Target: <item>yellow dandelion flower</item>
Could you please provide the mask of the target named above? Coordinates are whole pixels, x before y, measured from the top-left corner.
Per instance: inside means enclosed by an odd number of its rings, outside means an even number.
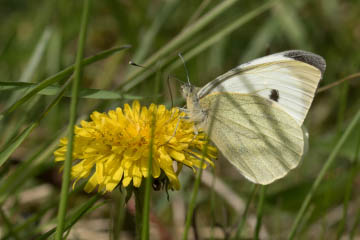
[[[194,171],[200,167],[203,147],[207,146],[206,155],[203,160],[213,166],[212,160],[216,155],[216,148],[208,145],[204,133],[194,134],[194,124],[182,118],[186,114],[175,108],[168,110],[162,105],[151,104],[149,108],[140,106],[139,101],[134,101],[131,108],[128,104],[124,104],[124,109],[118,108],[105,113],[93,112],[90,117],[91,121],[82,121],[80,125],[75,127],[73,158],[73,164],[71,174],[76,183],[79,179],[89,178],[84,191],[91,192],[98,186],[101,192],[112,191],[120,182],[125,188],[132,182],[133,187],[139,187],[143,179],[149,176],[148,162],[150,158],[150,144],[152,135],[152,177],[157,180],[162,173],[169,181],[171,189],[180,189],[178,175],[183,165],[191,167]],[[55,152],[55,161],[64,161],[68,142],[64,137],[60,142],[60,146]],[[203,164],[204,169],[207,164]]]

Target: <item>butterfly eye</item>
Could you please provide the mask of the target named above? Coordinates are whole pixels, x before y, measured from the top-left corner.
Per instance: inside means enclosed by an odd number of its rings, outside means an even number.
[[[193,91],[193,86],[188,84],[185,84],[181,86],[182,90],[185,95],[191,94]]]

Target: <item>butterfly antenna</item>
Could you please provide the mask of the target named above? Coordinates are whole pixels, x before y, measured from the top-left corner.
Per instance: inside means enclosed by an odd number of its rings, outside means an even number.
[[[170,74],[168,75],[170,79],[171,78],[181,83],[181,84],[185,84],[186,83],[175,76]]]
[[[167,82],[168,90],[170,95],[171,103],[171,110],[173,107],[173,98],[171,89],[170,84],[170,75],[168,75]]]
[[[189,77],[188,69],[187,68],[183,57],[180,52],[178,55],[182,61],[184,66],[188,82],[189,85],[191,85]]]

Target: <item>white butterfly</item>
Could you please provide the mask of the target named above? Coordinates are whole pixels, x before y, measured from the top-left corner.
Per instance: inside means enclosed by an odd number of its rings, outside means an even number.
[[[215,144],[222,153],[246,178],[255,183],[262,184],[268,184],[284,176],[292,169],[298,165],[304,153],[304,147],[305,143],[302,125],[313,100],[317,88],[326,68],[325,59],[315,54],[298,50],[291,50],[259,58],[241,65],[218,77],[201,88],[196,88],[189,83],[182,86],[183,94],[187,102],[187,112],[189,119],[195,122],[197,127],[205,130]]]

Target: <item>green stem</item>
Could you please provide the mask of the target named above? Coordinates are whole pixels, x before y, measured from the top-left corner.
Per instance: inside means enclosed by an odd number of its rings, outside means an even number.
[[[296,233],[299,227],[301,221],[307,209],[314,194],[320,185],[320,184],[326,173],[329,169],[331,165],[334,161],[339,151],[347,139],[353,131],[360,118],[360,110],[359,110],[356,115],[350,123],[345,131],[345,132],[337,143],[324,165],[307,195],[300,209],[292,226],[288,239],[294,239]]]
[[[213,240],[215,239],[214,236],[215,218],[216,220],[215,214],[215,210],[216,204],[215,200],[216,200],[215,192],[214,188],[216,179],[215,170],[213,167],[212,172],[213,176],[211,184],[210,200],[210,204],[211,222],[211,226],[210,239]]]
[[[259,235],[261,227],[262,222],[263,210],[265,195],[266,190],[266,186],[261,186],[260,196],[258,206],[257,215],[257,219],[254,236],[254,239],[257,240],[259,239]]]
[[[20,240],[20,237],[19,237],[17,232],[15,230],[14,232],[13,226],[14,226],[10,221],[6,214],[3,210],[4,209],[0,208],[0,215],[3,220],[3,221],[5,224],[5,225],[8,229],[9,234],[17,240]]]
[[[142,234],[143,222],[142,217],[143,219],[144,200],[144,195],[145,193],[143,185],[138,188],[134,188],[135,202],[135,213],[136,231],[136,238],[137,240],[141,239]]]
[[[342,235],[343,235],[348,217],[347,214],[350,198],[351,198],[354,181],[356,177],[359,170],[359,163],[360,143],[360,132],[358,129],[358,137],[357,146],[355,152],[354,160],[351,163],[350,171],[350,175],[348,176],[348,180],[346,185],[346,189],[344,198],[343,209],[343,215],[342,219],[339,224],[336,239],[341,239]]]
[[[62,238],[65,225],[65,220],[68,197],[68,191],[70,183],[71,168],[72,160],[73,145],[74,135],[74,127],[76,120],[76,116],[78,101],[78,97],[80,81],[82,77],[82,62],[85,43],[89,16],[90,2],[92,0],[84,0],[82,20],[81,25],[79,37],[79,43],[77,51],[76,61],[75,66],[74,79],[72,87],[72,94],[70,110],[69,133],[68,143],[66,157],[64,164],[64,170],[62,182],[61,195],[61,199],[59,204],[58,217],[58,222],[55,236],[55,240],[61,240]]]
[[[87,212],[91,212],[93,211],[104,204],[104,202],[100,203],[95,206],[93,205],[103,196],[99,193],[97,193],[97,194],[93,196],[72,213],[70,215],[67,219],[66,222],[64,229],[65,231],[71,229],[73,225],[81,219]],[[36,240],[44,240],[53,239],[52,234],[57,230],[54,228],[39,236]]]
[[[150,147],[149,151],[148,172],[149,170],[148,175],[145,181],[144,198],[142,220],[141,239],[144,240],[148,240],[149,238],[149,224],[150,204],[150,196],[152,180],[152,171],[153,151],[154,135],[156,123],[156,115],[154,112],[153,117],[151,131],[151,137],[149,147]]]
[[[200,165],[201,166],[198,171],[196,177],[193,189],[191,196],[191,198],[188,209],[186,219],[185,227],[182,240],[187,240],[188,238],[188,234],[193,217],[193,214],[195,206],[197,196],[200,184],[200,180],[202,175],[202,166],[204,162],[204,157],[202,157]]]
[[[114,204],[113,202],[114,207],[114,211],[112,213],[113,224],[112,225],[112,235],[113,235],[112,239],[115,240],[119,240],[120,238],[120,233],[123,227],[124,220],[125,214],[125,207],[124,209],[125,201],[125,194],[120,193],[120,191],[113,191],[112,197],[114,200]],[[119,186],[120,190],[121,186]]]
[[[251,202],[254,197],[259,185],[253,184],[252,187],[251,193],[247,201],[244,211],[242,215],[241,221],[240,221],[238,229],[236,233],[235,239],[240,239],[241,237],[242,230],[246,222],[247,217]]]
[[[358,208],[356,214],[354,224],[350,232],[350,236],[349,239],[352,240],[354,239],[356,232],[359,229],[358,226],[360,223],[360,208]]]

